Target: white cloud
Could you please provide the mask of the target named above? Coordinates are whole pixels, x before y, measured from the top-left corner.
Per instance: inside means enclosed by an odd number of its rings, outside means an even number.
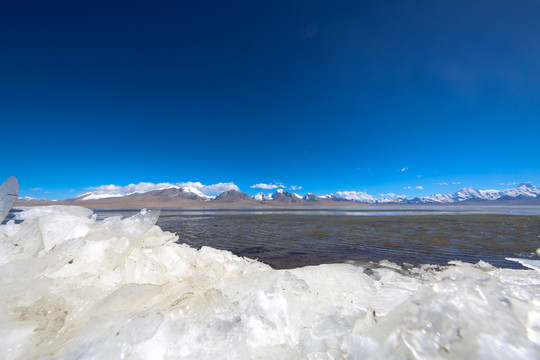
[[[210,185],[205,185],[199,182],[162,183],[141,182],[137,184],[130,184],[125,186],[121,186],[112,184],[88,188],[95,195],[99,197],[117,197],[137,193],[143,193],[156,190],[161,190],[171,188],[181,188],[188,187],[193,188],[206,195],[218,194],[231,189],[240,190],[233,182],[212,184]]]
[[[413,188],[410,186],[405,186],[403,189],[407,190]]]
[[[116,197],[123,196],[135,193],[142,193],[156,190],[160,190],[169,188],[174,187],[179,188],[173,184],[169,183],[158,183],[158,184],[146,182],[141,182],[137,184],[130,184],[125,186],[113,185],[115,184],[103,185],[89,188],[95,196],[107,196]]]
[[[257,183],[259,184],[251,185],[250,188],[256,188],[268,190],[273,189],[281,188],[285,188],[285,186],[281,183],[266,184],[264,183]]]
[[[381,194],[380,193],[380,197],[392,197],[390,198],[396,197],[396,194],[389,192],[391,193]]]
[[[33,191],[37,191],[42,190],[41,188],[37,187],[36,188],[32,188],[29,190]]]
[[[458,185],[462,183],[459,181],[456,182],[450,182],[452,183],[442,182],[438,184],[440,185],[447,186],[451,184],[454,185]]]
[[[292,191],[297,190],[301,190],[302,188],[302,186],[292,185],[289,187],[289,190],[294,190]]]
[[[405,168],[401,168],[400,171],[403,172],[408,170],[408,167],[403,167]]]
[[[359,201],[371,202],[375,201],[374,197],[370,195],[365,192],[349,191],[338,191],[337,194],[342,197],[348,200]]]
[[[516,182],[510,182],[508,183],[499,183],[499,185],[504,186],[511,186],[519,184]]]
[[[415,190],[416,189],[423,190],[424,189],[423,186],[416,186]]]
[[[19,200],[37,200],[37,198],[28,196],[20,197],[19,195]]]
[[[209,185],[205,185],[199,182],[183,182],[181,183],[176,183],[177,186],[182,187],[191,187],[196,189],[206,195],[215,195],[233,189],[239,191],[239,188],[232,182],[224,183],[220,183]]]

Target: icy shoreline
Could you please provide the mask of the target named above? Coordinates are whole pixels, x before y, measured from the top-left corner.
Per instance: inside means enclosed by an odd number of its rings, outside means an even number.
[[[160,359],[165,358],[371,358],[537,358],[540,351],[540,271],[497,269],[483,262],[475,265],[457,263],[440,272],[427,265],[404,271],[390,262],[370,270],[346,264],[332,264],[285,270],[273,270],[267,265],[205,246],[199,250],[175,243],[177,236],[154,225],[159,215],[158,211],[144,211],[125,220],[115,216],[98,222],[91,210],[79,207],[50,206],[30,208],[16,214],[23,222],[0,225],[0,358],[8,358]]]

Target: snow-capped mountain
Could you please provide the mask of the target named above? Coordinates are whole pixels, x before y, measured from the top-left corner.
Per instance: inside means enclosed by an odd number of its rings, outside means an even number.
[[[536,200],[540,201],[540,188],[528,183],[522,183],[515,188],[496,190],[489,189],[485,190],[480,190],[470,187],[466,187],[452,194],[435,194],[428,196],[408,199],[403,196],[388,197],[376,198],[364,192],[350,191],[341,191],[337,193],[339,197],[332,194],[321,197],[309,192],[304,197],[304,201],[320,201],[324,198],[329,200],[338,201],[349,201],[361,203],[388,204],[447,204],[477,201],[497,201],[520,200]]]
[[[540,188],[537,187],[529,183],[522,183],[515,188],[511,189],[500,190],[501,198],[505,197],[516,198],[540,198]]]
[[[385,197],[379,198],[374,201],[374,203],[381,204],[406,204],[409,200],[405,198],[407,197],[401,196],[397,196],[393,197]]]
[[[290,193],[282,189],[277,189],[275,193],[271,194],[267,194],[260,192],[253,196],[253,200],[263,202],[273,201],[284,202],[302,202],[302,197],[299,195],[294,193]]]
[[[161,190],[156,190],[140,194],[129,195],[132,196],[152,196],[174,198],[178,198],[194,200],[201,201],[211,201],[216,197],[206,195],[197,189],[190,187],[184,187],[180,188],[174,187]]]
[[[282,189],[277,189],[275,193],[273,194],[272,195],[272,199],[273,201],[286,202],[290,203],[293,202],[302,202],[302,197],[299,195],[294,193],[290,193]]]
[[[204,201],[211,201],[214,197],[203,194],[202,192],[194,187],[181,187],[176,185],[164,183],[165,184],[158,184],[157,189],[148,190],[143,188],[139,188],[133,191],[125,191],[125,187],[120,189],[116,186],[110,186],[110,188],[103,186],[98,190],[92,192],[88,192],[68,200],[73,202],[105,199],[125,197],[150,196],[161,196],[171,198],[180,198]]]
[[[492,201],[532,199],[540,199],[540,188],[528,183],[522,183],[515,188],[499,190],[478,190],[471,187],[466,187],[452,194],[436,194],[424,197],[415,198],[407,201],[410,203],[459,203],[467,201]]]
[[[303,198],[304,201],[310,202],[331,201],[349,201],[343,197],[339,197],[333,194],[321,195],[323,196],[316,195],[312,193],[307,193]]]
[[[303,198],[303,200],[308,201],[314,202],[319,201],[320,201],[324,200],[322,196],[319,196],[312,193],[307,193]]]
[[[218,184],[222,190],[217,197],[207,195],[194,186],[179,186],[175,184],[165,183],[159,184],[141,183],[124,187],[112,185],[99,186],[95,191],[88,192],[67,200],[60,200],[54,203],[75,204],[79,203],[84,206],[194,206],[198,203],[236,203],[249,202],[265,204],[282,204],[286,203],[303,204],[314,204],[318,202],[330,203],[334,202],[372,204],[444,204],[486,202],[514,202],[540,203],[540,188],[528,183],[523,183],[514,188],[499,190],[480,190],[470,187],[466,187],[452,194],[435,194],[428,196],[409,199],[391,194],[387,197],[376,198],[366,192],[352,191],[340,191],[336,194],[318,195],[309,192],[303,197],[297,194],[288,192],[283,189],[278,189],[272,194],[259,193],[253,196],[240,192],[234,183]],[[20,205],[41,205],[54,202],[46,199],[36,199],[25,197],[18,200]],[[196,183],[188,183],[200,186],[204,186]]]
[[[215,202],[230,203],[238,202],[253,201],[253,198],[247,194],[244,193],[234,189],[233,189],[226,191],[217,196],[213,201]]]

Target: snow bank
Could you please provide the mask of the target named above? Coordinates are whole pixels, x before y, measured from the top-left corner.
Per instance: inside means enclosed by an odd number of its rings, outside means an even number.
[[[276,271],[261,263],[208,247],[199,250],[175,243],[178,237],[155,226],[159,212],[145,211],[126,219],[115,217],[97,221],[91,210],[78,207],[51,206],[29,209],[18,214],[21,224],[10,222],[0,228],[0,358],[19,359],[38,358],[100,359],[227,358],[317,359],[338,358],[416,358],[420,359],[457,358],[493,359],[537,358],[540,353],[540,271],[497,269],[483,262],[475,265],[457,263],[440,272],[428,265],[406,270],[388,261],[370,269],[343,264],[335,264]]]

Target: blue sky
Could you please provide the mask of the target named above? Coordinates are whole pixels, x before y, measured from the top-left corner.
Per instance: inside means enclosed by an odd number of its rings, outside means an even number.
[[[208,2],[204,1],[104,2],[6,1],[0,5],[0,65],[1,177],[17,176],[23,196],[65,198],[103,184],[118,184],[198,181],[206,185],[233,181],[241,190],[253,194],[259,190],[249,186],[261,183],[303,187],[296,192],[326,193],[346,190],[363,191],[376,195],[389,192],[411,196],[454,191],[462,187],[497,188],[524,181],[540,185],[540,3],[536,1],[423,1],[276,1]]]

